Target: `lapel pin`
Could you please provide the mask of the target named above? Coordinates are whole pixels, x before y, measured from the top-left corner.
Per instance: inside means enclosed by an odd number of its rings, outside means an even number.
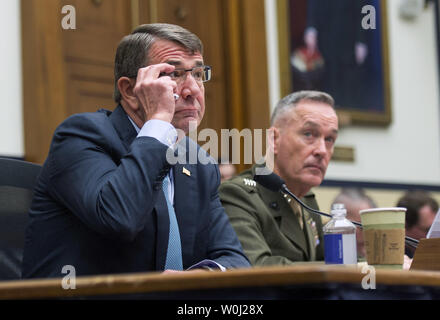
[[[187,169],[184,167],[183,168],[182,172],[188,176],[191,176],[191,172]]]

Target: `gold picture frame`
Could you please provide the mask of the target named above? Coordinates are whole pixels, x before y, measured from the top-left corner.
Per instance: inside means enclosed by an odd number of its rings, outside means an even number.
[[[376,37],[380,37],[380,40],[376,40],[376,50],[368,53],[375,57],[381,64],[381,72],[374,72],[367,71],[370,81],[379,81],[381,84],[374,83],[380,89],[375,91],[381,93],[376,95],[370,94],[367,99],[360,99],[359,104],[354,103],[348,107],[336,106],[336,110],[339,117],[340,125],[351,125],[386,126],[390,124],[392,120],[389,59],[387,15],[387,0],[370,0],[365,2],[375,6],[376,11]],[[303,2],[311,0],[277,0],[279,57],[280,79],[280,93],[282,97],[295,90],[295,85],[293,79],[293,68],[290,59],[292,53],[291,34],[291,6],[292,2]],[[372,109],[368,103],[369,99],[373,99],[381,103],[371,103]],[[358,87],[362,90],[368,86],[366,85]],[[362,11],[358,13],[362,16]],[[380,58],[377,58],[379,53]]]

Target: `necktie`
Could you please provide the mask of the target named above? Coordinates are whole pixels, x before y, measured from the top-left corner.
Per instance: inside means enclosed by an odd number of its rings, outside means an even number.
[[[183,270],[182,261],[182,257],[180,237],[179,229],[175,212],[173,205],[168,196],[169,177],[167,176],[163,181],[163,190],[167,204],[169,216],[170,223],[169,234],[168,246],[166,260],[165,265],[165,269]]]

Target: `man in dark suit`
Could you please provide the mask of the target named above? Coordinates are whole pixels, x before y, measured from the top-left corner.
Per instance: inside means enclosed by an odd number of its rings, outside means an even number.
[[[205,165],[197,161],[181,163],[194,149],[199,155],[199,145],[185,137],[192,123],[195,127],[203,118],[205,107],[203,82],[210,79],[210,68],[204,65],[201,43],[197,36],[178,26],[165,24],[141,25],[122,40],[117,49],[115,61],[115,101],[119,104],[113,112],[101,110],[95,113],[78,114],[67,119],[56,129],[48,156],[39,178],[30,212],[30,221],[27,229],[22,272],[24,277],[61,277],[63,266],[73,266],[77,275],[121,273],[160,270],[174,270],[249,267],[248,261],[221,205],[217,191],[220,180],[218,168],[213,162]]]

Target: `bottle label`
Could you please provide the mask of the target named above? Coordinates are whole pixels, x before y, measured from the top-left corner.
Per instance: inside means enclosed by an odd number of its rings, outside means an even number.
[[[356,264],[357,260],[356,239],[355,234],[325,234],[324,237],[325,261],[326,264]]]

